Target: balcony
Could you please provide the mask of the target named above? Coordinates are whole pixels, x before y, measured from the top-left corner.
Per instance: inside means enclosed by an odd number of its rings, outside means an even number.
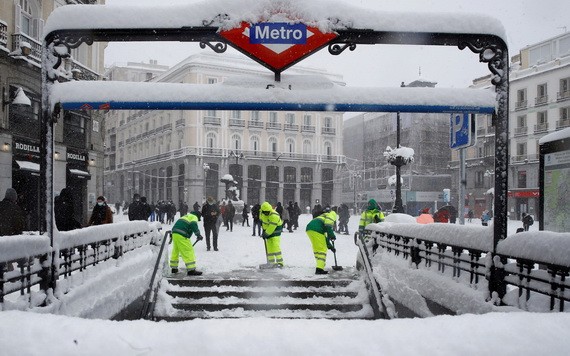
[[[546,122],[544,123],[535,125],[534,128],[534,133],[536,134],[540,133],[544,133],[548,132],[548,123]]]
[[[567,91],[558,92],[557,95],[557,100],[558,102],[568,100],[570,99],[570,91],[567,90]]]
[[[511,157],[511,163],[519,163],[528,162],[528,155],[524,154],[520,155],[516,155]]]
[[[263,129],[264,126],[262,121],[256,120],[249,120],[248,123],[248,128],[256,128]]]
[[[232,127],[245,127],[245,119],[234,118],[230,118],[229,121],[229,126]]]
[[[316,131],[316,130],[315,126],[311,125],[302,125],[301,128],[301,132],[306,132],[315,133]]]
[[[203,119],[204,126],[205,125],[210,125],[221,126],[221,118],[217,117],[213,117],[205,116]]]
[[[268,122],[266,128],[266,129],[277,130],[281,130],[281,123],[273,122]]]
[[[556,121],[556,130],[560,130],[565,128],[570,127],[570,119],[566,118],[567,119],[563,119]]]
[[[284,130],[287,131],[299,131],[299,125],[286,123],[284,125]]]
[[[519,136],[523,136],[528,134],[528,127],[526,126],[522,127],[516,127],[514,130],[514,135],[515,137]]]
[[[8,40],[7,25],[5,22],[1,21],[0,22],[0,46],[8,47],[7,46]]]
[[[545,96],[540,96],[535,98],[535,106],[540,106],[548,104],[548,95],[543,95]]]
[[[185,125],[185,119],[180,119],[175,122],[175,128],[181,128],[185,127],[186,123]]]
[[[41,63],[42,46],[40,42],[24,34],[12,34],[12,49],[19,49],[22,42],[28,42],[31,47],[31,53],[28,58],[34,62],[38,65],[42,64]]]
[[[515,111],[522,110],[526,109],[528,104],[526,99],[521,101],[519,101],[515,102]]]
[[[76,73],[78,74],[73,76],[76,80],[91,81],[95,81],[99,79],[99,75],[95,72],[76,61],[72,61],[70,69],[72,73]]]
[[[321,133],[324,134],[331,135],[335,135],[336,133],[336,128],[328,127],[323,127]]]

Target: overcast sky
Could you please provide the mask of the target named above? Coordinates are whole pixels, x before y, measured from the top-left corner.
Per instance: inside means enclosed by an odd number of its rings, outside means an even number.
[[[339,56],[333,56],[325,49],[298,64],[302,66],[321,67],[343,75],[348,85],[389,87],[398,86],[403,81],[407,83],[416,79],[420,76],[424,79],[439,82],[438,87],[467,87],[475,78],[489,74],[486,64],[479,63],[478,57],[467,49],[462,51],[454,47],[398,46],[375,45],[377,46],[358,46],[354,52],[346,51]],[[376,0],[339,0],[358,6],[375,10],[396,11],[469,13],[480,13],[495,17],[502,22],[507,32],[510,56],[518,53],[521,48],[560,34],[570,29],[570,1],[564,0],[402,0],[395,1]],[[137,43],[110,43],[106,51],[105,61],[106,65],[131,61],[144,62],[155,59],[161,64],[172,66],[192,54],[202,51],[197,43],[146,43],[144,47]],[[106,0],[107,5],[135,5],[139,4],[165,6],[172,4],[184,4],[199,3],[203,0],[118,0]],[[237,53],[231,49],[227,53]],[[461,17],[457,16],[457,21],[461,21]]]

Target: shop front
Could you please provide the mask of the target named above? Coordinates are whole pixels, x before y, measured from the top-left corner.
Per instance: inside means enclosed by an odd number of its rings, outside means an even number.
[[[83,224],[87,222],[88,217],[87,194],[87,184],[91,177],[88,168],[88,152],[68,148],[66,155],[66,186],[71,192],[74,203],[75,219]]]
[[[39,223],[41,220],[39,214],[39,190],[40,182],[39,178],[40,164],[40,148],[39,143],[29,140],[13,137],[12,183],[12,186],[18,194],[18,202],[26,214],[26,231],[33,231],[39,230]]]

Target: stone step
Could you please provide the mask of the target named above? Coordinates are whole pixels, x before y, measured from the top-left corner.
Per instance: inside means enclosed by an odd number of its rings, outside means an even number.
[[[332,292],[326,291],[320,291],[316,292],[312,291],[236,291],[225,291],[199,290],[191,291],[179,290],[177,291],[167,291],[168,294],[174,297],[190,299],[216,298],[227,298],[232,297],[245,299],[271,297],[288,297],[300,299],[305,299],[317,297],[324,298],[329,298],[344,297],[355,298],[358,293],[351,291],[343,291],[341,290]]]
[[[265,279],[216,279],[194,278],[187,278],[181,279],[169,278],[168,282],[173,285],[184,287],[213,287],[222,286],[245,287],[313,287],[317,288],[328,287],[337,287],[342,288],[347,286],[355,280],[343,279],[325,279],[303,280],[287,280]]]
[[[188,311],[194,311],[217,312],[227,310],[234,310],[238,309],[242,310],[255,311],[279,310],[288,311],[299,310],[322,311],[352,312],[361,310],[364,307],[360,304],[325,304],[321,303],[315,304],[307,304],[291,303],[281,304],[259,303],[248,303],[243,302],[239,303],[222,304],[202,303],[175,303],[171,305],[176,309]]]

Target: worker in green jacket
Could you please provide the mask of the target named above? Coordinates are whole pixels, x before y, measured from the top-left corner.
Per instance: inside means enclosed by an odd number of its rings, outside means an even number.
[[[187,275],[192,276],[202,275],[202,272],[196,270],[196,260],[193,246],[190,240],[191,236],[195,234],[198,241],[203,239],[203,238],[199,230],[198,223],[202,217],[199,211],[194,211],[183,216],[176,221],[172,229],[172,238],[173,246],[170,261],[170,265],[173,274],[178,272],[179,255],[181,256],[185,264],[187,272]]]
[[[332,243],[336,238],[333,229],[337,217],[335,212],[325,209],[325,212],[309,222],[306,228],[306,232],[311,242],[316,263],[316,269],[315,274],[326,274],[329,272],[324,270],[326,262],[327,249],[329,249],[336,253],[336,251]]]
[[[378,223],[384,221],[384,215],[379,208],[377,203],[374,199],[370,199],[368,203],[367,209],[361,214],[361,218],[359,224],[359,231],[364,232],[365,227],[369,224],[374,223]]]
[[[283,222],[280,216],[272,207],[270,203],[265,202],[261,205],[259,217],[262,227],[262,237],[265,243],[267,259],[267,263],[272,267],[283,267],[284,263],[280,246],[280,237],[283,226]]]

